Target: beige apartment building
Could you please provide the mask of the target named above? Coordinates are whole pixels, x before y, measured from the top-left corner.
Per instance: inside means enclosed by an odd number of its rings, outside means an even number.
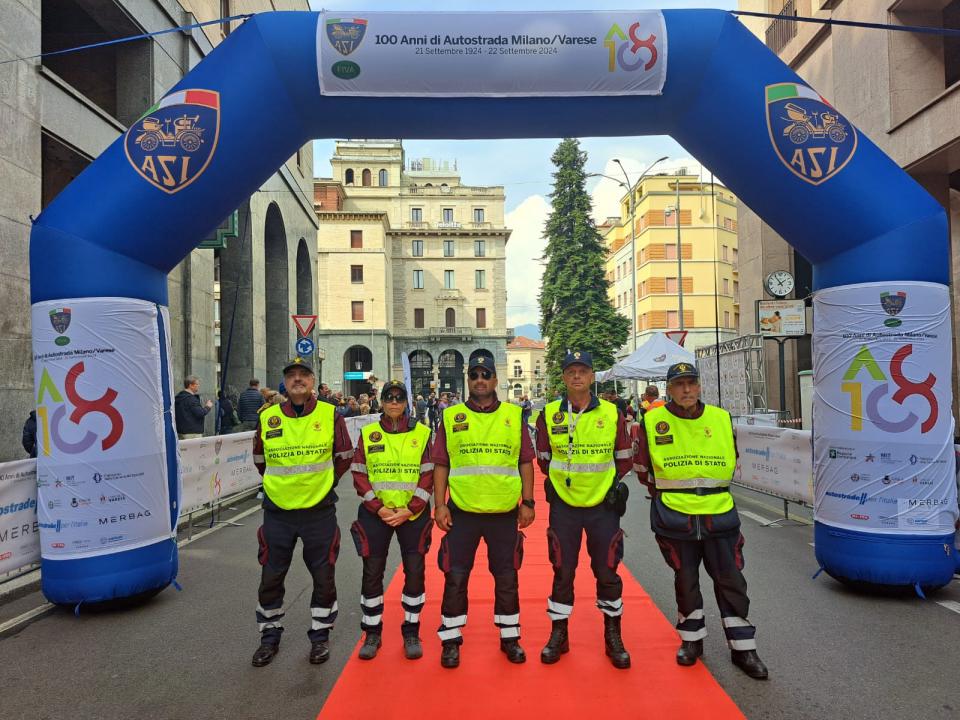
[[[515,401],[526,395],[531,400],[544,397],[546,385],[546,347],[544,342],[518,335],[506,348],[507,354],[506,371],[510,387],[508,393],[505,397]]]
[[[782,14],[781,19],[742,19],[745,24],[804,79],[935,197],[947,210],[950,221],[953,287],[960,279],[960,255],[955,251],[960,240],[960,101],[960,40],[937,35],[790,22],[793,15],[879,23],[960,29],[960,0],[740,0],[739,9]],[[747,308],[763,296],[762,281],[772,270],[791,269],[797,277],[797,298],[810,293],[809,264],[743,204],[739,212],[741,298]],[[796,416],[799,412],[799,390],[796,373],[810,368],[809,345],[787,344],[787,406]],[[776,387],[776,347],[767,348],[767,387]],[[741,316],[741,333],[753,332],[753,320],[746,313]],[[954,398],[958,393],[956,369],[954,373]],[[955,296],[954,327],[959,321]],[[877,202],[892,202],[897,198],[877,198]],[[958,351],[954,346],[954,368]]]
[[[381,380],[403,376],[403,356],[409,360],[414,391],[425,395],[432,391],[464,393],[466,364],[472,351],[482,347],[492,351],[500,368],[505,367],[507,345],[505,259],[510,230],[504,227],[504,192],[501,186],[485,187],[463,185],[457,165],[428,158],[407,160],[400,140],[349,140],[337,142],[331,162],[334,177],[315,181],[315,206],[320,225],[318,236],[319,300],[318,338],[327,358],[322,378],[334,389],[351,395],[368,390],[370,374]]]

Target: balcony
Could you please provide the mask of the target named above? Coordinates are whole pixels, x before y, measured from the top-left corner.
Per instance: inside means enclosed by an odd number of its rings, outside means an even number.
[[[404,229],[430,229],[430,223],[423,221],[408,221],[403,224]]]
[[[797,23],[794,19],[797,15],[795,0],[787,0],[784,4],[783,9],[778,13],[779,17],[771,21],[766,30],[765,39],[766,45],[775,53],[780,54],[789,42],[797,33]]]
[[[461,229],[461,223],[453,221],[445,221],[437,223],[437,229]]]

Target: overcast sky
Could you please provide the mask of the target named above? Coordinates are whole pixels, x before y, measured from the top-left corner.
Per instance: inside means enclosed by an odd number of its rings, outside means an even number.
[[[539,262],[544,248],[542,233],[549,208],[552,166],[550,158],[560,139],[534,139],[530,140],[419,140],[403,141],[407,158],[427,157],[457,161],[463,184],[471,185],[504,185],[506,195],[506,225],[513,230],[507,248],[507,326],[540,322],[537,301],[542,267]],[[399,11],[598,10],[700,8],[735,9],[737,0],[550,0],[546,2],[534,0],[409,0],[344,2],[339,0],[311,1],[312,8],[343,11],[362,16],[363,11]],[[679,144],[664,135],[611,138],[581,138],[581,146],[588,154],[587,170],[619,177],[621,173],[613,158],[619,158],[634,181],[644,169],[660,156],[670,156],[656,169],[669,171],[682,166],[699,173],[700,167]],[[608,215],[616,215],[622,188],[611,180],[593,177],[586,186],[594,198],[594,215],[599,221]],[[315,144],[315,173],[323,178],[332,175],[329,162],[334,146],[332,140],[318,140]],[[390,133],[385,130],[381,137],[389,137]]]

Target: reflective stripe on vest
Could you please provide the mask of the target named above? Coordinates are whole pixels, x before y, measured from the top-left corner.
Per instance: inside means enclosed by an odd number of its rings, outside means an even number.
[[[406,507],[415,494],[423,468],[421,464],[424,449],[430,439],[430,430],[425,425],[418,423],[406,432],[387,433],[379,423],[371,423],[360,429],[366,463],[366,472],[375,495],[386,507],[395,508]]]
[[[521,407],[502,401],[496,411],[489,413],[474,412],[464,403],[447,408],[442,414],[448,454],[450,459],[449,488],[451,498],[455,505],[465,511],[477,513],[498,513],[513,510],[519,502],[521,491],[521,481],[518,469],[521,441]]]
[[[295,418],[283,415],[280,405],[269,406],[259,416],[259,430],[264,448],[264,458],[267,466],[264,472],[264,491],[273,503],[283,509],[299,509],[312,507],[325,498],[334,484],[333,446],[335,417],[333,404],[318,402],[310,414]]]
[[[705,405],[703,414],[697,419],[680,418],[673,414],[664,406],[650,409],[644,417],[644,427],[657,489],[666,491],[662,496],[663,503],[673,510],[690,514],[717,514],[728,512],[733,506],[733,497],[728,493],[701,495],[668,491],[701,488],[721,488],[729,486],[736,467],[736,458],[732,425],[728,412],[715,406]]]
[[[615,453],[618,413],[616,405],[600,399],[598,407],[584,412],[577,421],[576,414],[562,411],[562,400],[549,403],[544,410],[544,417],[551,449],[549,472],[550,481],[557,494],[566,504],[577,507],[593,507],[601,503],[612,485],[616,474]],[[573,458],[568,457],[570,423],[573,419],[576,423],[573,438]]]

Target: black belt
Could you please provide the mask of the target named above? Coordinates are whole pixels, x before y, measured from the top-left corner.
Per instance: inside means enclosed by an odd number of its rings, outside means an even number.
[[[658,491],[662,492],[681,493],[690,494],[694,494],[699,496],[716,494],[729,492],[729,487],[698,487],[696,488],[672,489],[663,489]]]

